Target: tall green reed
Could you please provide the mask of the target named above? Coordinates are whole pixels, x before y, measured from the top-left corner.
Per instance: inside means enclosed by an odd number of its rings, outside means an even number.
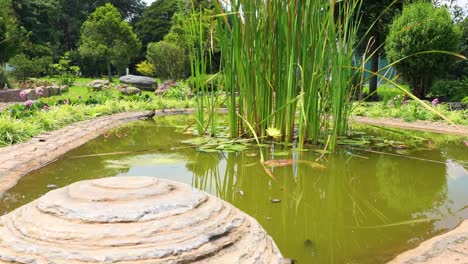
[[[267,128],[274,127],[282,131],[282,141],[291,142],[297,134],[300,148],[308,140],[317,143],[321,137],[330,135],[333,139],[329,147],[334,148],[337,137],[345,132],[353,90],[352,76],[356,73],[352,69],[356,43],[356,36],[359,20],[354,16],[360,7],[360,1],[299,0],[228,0],[218,4],[218,29],[219,47],[223,55],[222,67],[228,99],[230,131],[232,137],[251,136],[253,132],[261,138],[265,137]],[[246,125],[251,124],[253,131]]]
[[[186,26],[194,42],[190,49],[191,69],[197,95],[196,119],[199,134],[205,133],[209,125],[212,134],[216,134],[215,112],[219,107],[219,93],[210,93],[204,80],[211,58],[212,47],[205,46],[204,39],[208,38],[203,27],[203,20],[216,18],[218,22],[216,33],[219,48],[222,54],[221,67],[226,95],[231,136],[236,137],[257,135],[260,139],[267,136],[267,128],[273,127],[281,130],[283,142],[292,142],[297,135],[300,148],[307,141],[318,142],[321,137],[331,137],[330,148],[334,148],[339,135],[345,133],[352,98],[354,91],[353,77],[356,73],[353,62],[356,45],[356,36],[359,20],[356,15],[359,10],[361,1],[299,0],[224,0],[217,3],[217,15],[206,17],[194,8]]]

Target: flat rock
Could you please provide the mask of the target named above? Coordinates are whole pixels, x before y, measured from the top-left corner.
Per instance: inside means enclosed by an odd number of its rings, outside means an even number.
[[[457,264],[468,263],[468,220],[465,220],[459,227],[445,234],[435,237],[420,244],[417,248],[403,253],[390,262],[388,264],[395,264],[399,263],[410,264],[437,264],[441,263],[448,264]]]
[[[68,263],[72,264],[109,263],[252,263],[281,263],[283,258],[274,242],[254,219],[227,203],[209,194],[180,183],[148,177],[114,177],[79,182],[51,191],[42,197],[0,218],[0,263]]]
[[[95,87],[97,85],[101,85],[101,86],[105,85],[109,85],[109,81],[107,80],[101,80],[100,79],[92,81],[86,85],[89,87]]]
[[[130,75],[126,75],[119,78],[119,79],[122,83],[137,87],[138,88],[144,90],[154,91],[157,84],[155,80],[153,78],[142,76]]]

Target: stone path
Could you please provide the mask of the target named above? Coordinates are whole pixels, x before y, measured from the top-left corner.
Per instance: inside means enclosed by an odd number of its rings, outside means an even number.
[[[407,129],[413,130],[417,130],[426,132],[443,133],[455,134],[464,136],[468,136],[468,126],[458,125],[452,125],[440,122],[422,121],[406,122],[400,119],[394,118],[374,118],[355,116],[350,119],[358,123],[375,125]]]
[[[6,109],[15,104],[17,103],[4,103],[0,102],[0,112],[1,112]]]
[[[5,191],[14,186],[23,175],[40,168],[54,161],[67,152],[84,144],[92,139],[109,130],[128,122],[136,120],[148,112],[127,112],[79,122],[68,126],[61,129],[45,133],[30,140],[22,143],[0,148],[0,196]],[[157,116],[181,114],[194,112],[188,108],[187,110],[164,110],[156,111],[155,115]]]

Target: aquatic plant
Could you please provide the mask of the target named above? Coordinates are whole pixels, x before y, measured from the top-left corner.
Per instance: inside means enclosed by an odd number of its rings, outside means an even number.
[[[291,143],[297,134],[300,148],[308,140],[317,143],[320,137],[331,137],[330,149],[335,147],[338,136],[345,133],[352,97],[356,86],[354,81],[359,72],[353,69],[357,30],[360,20],[355,14],[359,11],[361,1],[297,0],[288,1],[278,0],[264,1],[258,0],[218,1],[217,14],[209,18],[218,20],[215,34],[218,38],[218,44],[222,55],[221,64],[221,71],[227,96],[226,102],[228,110],[230,133],[233,138],[243,136],[252,137],[255,133],[260,139],[268,136],[267,128],[276,127],[280,132],[280,140]],[[195,16],[191,21],[190,35],[200,41],[191,52],[192,73],[196,79],[205,73],[210,54],[203,46],[204,32],[198,21],[204,18]],[[198,120],[199,133],[203,133],[207,125],[203,113],[211,113],[218,101],[211,99],[213,95],[207,97],[199,96],[196,115]],[[202,82],[195,82],[197,87],[196,92],[207,92]],[[298,111],[300,118],[295,118]],[[294,133],[297,126],[299,133]]]

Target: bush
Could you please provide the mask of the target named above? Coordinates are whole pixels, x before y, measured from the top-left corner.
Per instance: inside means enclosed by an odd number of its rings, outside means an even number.
[[[211,90],[216,91],[220,89],[222,85],[223,79],[223,75],[221,74],[208,74],[201,77],[202,84],[203,83],[205,83],[208,90]],[[196,87],[195,83],[197,81],[196,80],[193,76],[188,79],[188,84],[193,91]]]
[[[183,78],[185,74],[184,68],[185,70],[186,55],[184,49],[180,47],[175,44],[164,41],[162,41],[155,43],[149,43],[147,50],[147,58],[148,62],[152,64],[155,70],[156,76],[162,79],[170,79],[177,80]]]
[[[178,83],[180,84],[175,87],[173,87],[167,90],[163,93],[163,97],[165,98],[172,99],[178,99],[185,100],[189,97],[191,92],[189,87],[186,85],[182,83]]]
[[[432,86],[431,91],[431,95],[439,97],[447,97],[448,100],[452,102],[459,102],[463,100],[468,94],[468,79],[466,77],[460,80],[442,80],[438,81]]]
[[[72,66],[71,63],[70,54],[71,53],[67,52],[60,58],[59,63],[55,64],[52,65],[52,67],[56,71],[57,71],[60,76],[60,85],[62,85],[73,86],[77,77],[79,76],[80,72],[80,68],[77,66]]]
[[[145,60],[136,65],[136,71],[140,74],[144,76],[153,77],[156,75],[154,65]]]
[[[49,66],[53,62],[51,57],[47,56],[36,58],[31,59],[24,54],[19,54],[10,59],[9,63],[13,69],[11,75],[18,80],[25,80],[31,77],[39,77],[46,74]]]
[[[445,8],[436,8],[430,3],[414,3],[406,6],[403,10],[402,14],[394,20],[387,38],[385,48],[388,59],[392,62],[399,61],[395,66],[396,68],[410,84],[410,86],[414,94],[419,97],[424,97],[427,91],[436,77],[444,77],[447,73],[450,67],[455,61],[454,56],[435,52],[433,53],[417,54],[426,51],[437,51],[458,52],[460,47],[461,31],[454,25],[449,11]]]

